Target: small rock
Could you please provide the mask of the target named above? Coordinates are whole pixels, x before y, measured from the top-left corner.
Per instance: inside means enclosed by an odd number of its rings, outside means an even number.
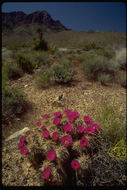
[[[5,141],[8,141],[12,139],[16,138],[21,135],[24,135],[22,134],[29,130],[28,126],[27,128],[26,126],[25,128],[21,130],[16,132],[7,138]]]

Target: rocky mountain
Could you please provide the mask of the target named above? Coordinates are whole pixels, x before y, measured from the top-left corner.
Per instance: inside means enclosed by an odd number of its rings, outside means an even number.
[[[25,14],[24,12],[18,11],[19,12],[2,13],[2,33],[18,32],[20,33],[25,31],[27,33],[31,33],[31,27],[33,30],[35,29],[34,26],[39,26],[41,27],[43,32],[45,33],[49,33],[61,31],[68,30],[64,25],[63,26],[59,20],[53,20],[50,14],[46,11],[37,11],[30,14]]]

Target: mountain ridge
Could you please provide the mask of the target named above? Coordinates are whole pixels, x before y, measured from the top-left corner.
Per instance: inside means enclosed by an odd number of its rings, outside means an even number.
[[[5,12],[2,13],[2,32],[9,31],[7,30],[12,31],[16,30],[14,29],[20,26],[24,27],[28,25],[35,25],[35,24],[41,27],[42,28],[42,32],[46,33],[46,32],[50,31],[51,32],[57,32],[65,30],[70,30],[62,24],[61,23],[59,20],[54,20],[48,12],[44,10],[40,11],[36,11],[29,14],[24,13],[23,11],[16,11],[7,13]]]

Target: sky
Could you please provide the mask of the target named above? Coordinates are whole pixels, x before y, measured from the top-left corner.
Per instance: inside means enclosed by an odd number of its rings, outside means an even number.
[[[54,20],[60,20],[61,23],[68,28],[77,31],[87,31],[90,29],[98,30],[103,32],[113,30],[120,32],[126,32],[126,7],[125,3],[119,2],[16,2],[7,2],[2,4],[2,12],[4,12],[23,11],[24,13],[29,14],[36,11],[40,11],[44,10],[48,12]]]

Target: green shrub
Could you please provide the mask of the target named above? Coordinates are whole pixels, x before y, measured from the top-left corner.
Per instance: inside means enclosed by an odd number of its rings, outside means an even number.
[[[126,65],[127,67],[126,62],[127,64],[126,55],[126,48],[122,48],[118,50],[116,50],[116,55],[115,60],[119,65],[120,69],[125,70],[126,70]]]
[[[87,54],[85,57],[84,55],[83,68],[82,67],[84,74],[87,78],[96,80],[98,79],[98,75],[101,73],[110,74],[114,76],[115,72],[118,70],[118,66],[116,65],[114,60],[109,60],[106,58],[102,56],[99,56],[95,54],[91,53],[92,54]]]
[[[67,59],[63,59],[63,58],[58,61],[60,62],[52,66],[52,80],[59,83],[67,83],[71,81],[74,74],[74,72],[72,66],[68,60]]]
[[[86,54],[85,56],[85,54],[81,54],[81,55],[76,56],[76,60],[80,62],[83,62],[85,59]]]
[[[9,79],[16,79],[22,76],[22,71],[18,64],[13,61],[14,62],[10,61],[12,62],[8,61],[6,64],[5,68],[5,72],[6,72]]]
[[[16,61],[18,65],[22,68],[23,72],[32,73],[33,73],[33,71],[34,67],[32,62],[28,59],[29,58],[21,54],[18,54],[16,58]]]
[[[113,147],[114,148],[109,149],[108,154],[115,159],[119,160],[120,159],[121,160],[126,159],[127,155],[127,147],[126,140],[122,138],[122,139],[117,142]]]
[[[39,71],[36,72],[35,79],[36,84],[40,87],[48,87],[50,83],[51,79],[51,69],[50,69],[46,66],[42,66]]]
[[[124,140],[126,136],[126,117],[121,111],[121,107],[113,102],[114,103],[109,103],[105,102],[103,106],[103,107],[100,108],[99,111],[98,121],[99,123],[102,127],[103,136],[107,138],[108,141],[112,148],[118,141],[119,141],[123,138]]]
[[[102,85],[106,85],[109,81],[110,83],[110,75],[109,74],[101,73],[98,75],[98,81],[101,82]]]
[[[12,60],[13,56],[12,55],[12,51],[5,48],[2,48],[2,63],[9,60]]]
[[[92,49],[100,49],[100,45],[99,47],[95,42],[89,42],[87,43],[82,45],[83,49],[84,50],[88,51]]]
[[[126,87],[127,85],[126,81],[127,77],[126,79],[126,73],[122,73],[118,76],[116,76],[118,81],[121,85],[121,86]]]
[[[62,57],[63,56],[63,52],[58,50],[56,52],[55,50],[54,57],[54,58],[58,59]]]
[[[49,49],[48,46],[47,42],[43,39],[41,40],[36,40],[33,48],[35,50],[42,50],[47,51]]]
[[[8,83],[8,78],[7,74],[5,70],[5,66],[2,66],[2,88],[4,88]]]
[[[3,123],[7,123],[17,115],[20,115],[24,111],[26,103],[25,100],[25,96],[24,92],[21,91],[14,87],[10,88],[4,88],[2,92],[2,119]]]
[[[111,50],[113,49],[108,49],[105,48],[101,49],[95,50],[95,52],[98,56],[99,55],[109,58],[107,59],[112,59],[115,55],[115,51]]]

